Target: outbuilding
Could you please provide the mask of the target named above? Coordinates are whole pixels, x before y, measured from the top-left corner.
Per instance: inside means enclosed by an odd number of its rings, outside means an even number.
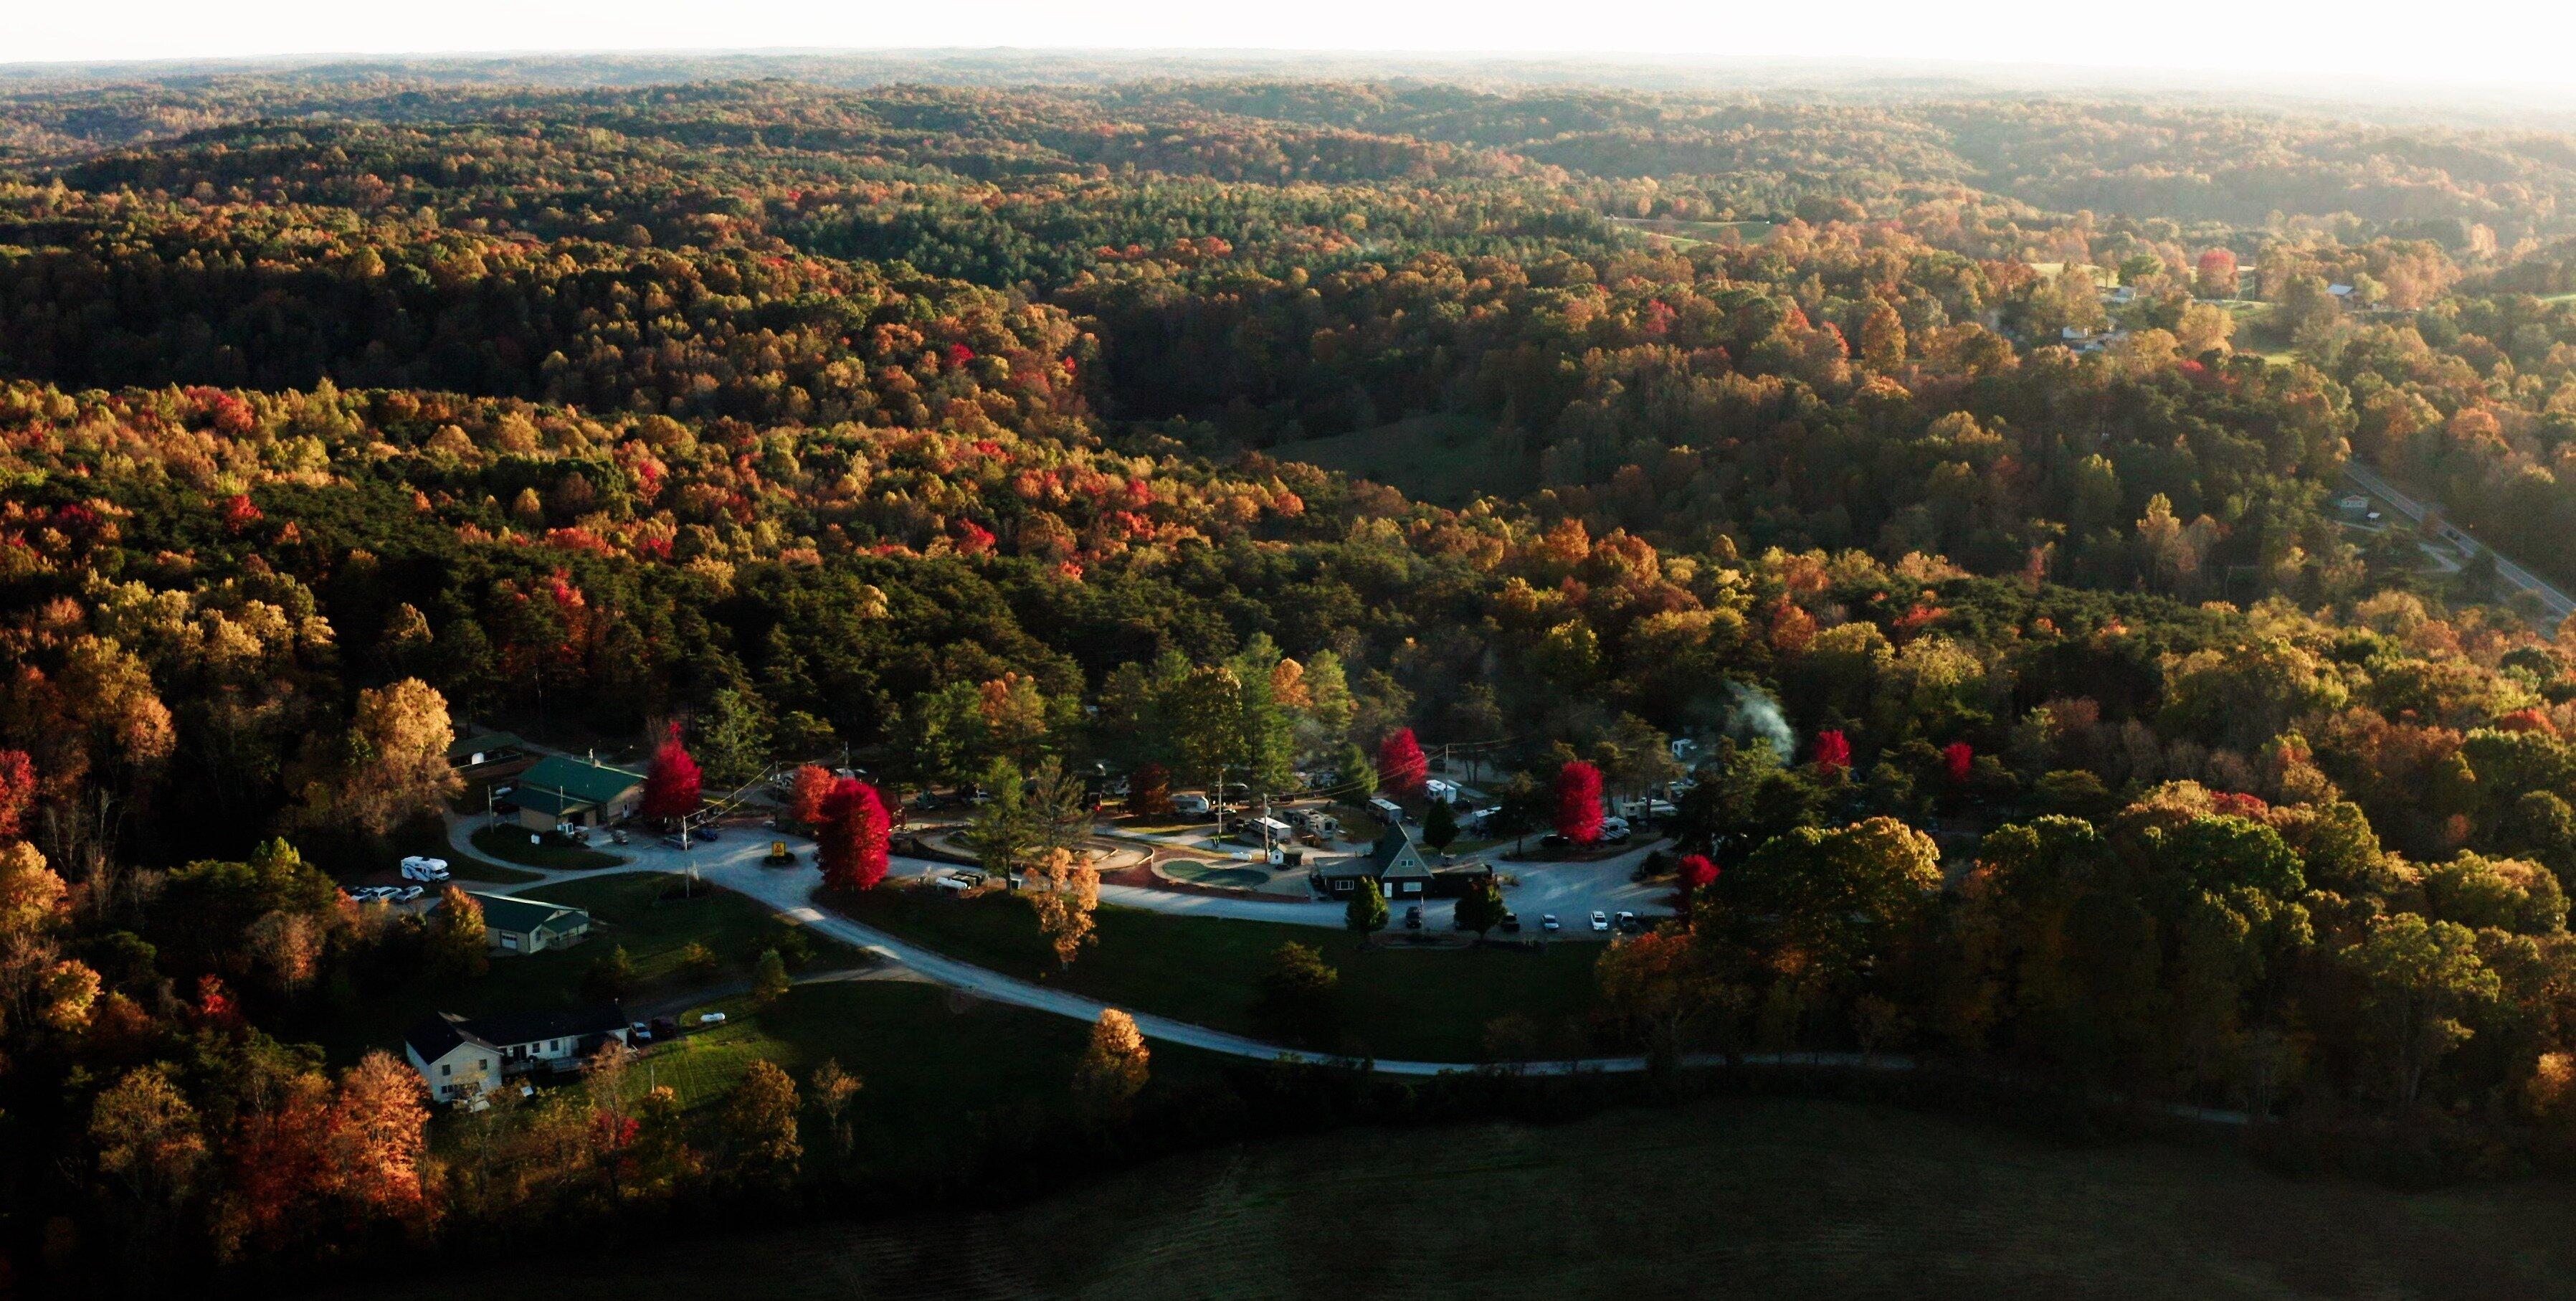
[[[469,892],[482,908],[490,948],[503,953],[528,954],[575,946],[587,938],[592,921],[585,910],[573,906],[501,894]]]

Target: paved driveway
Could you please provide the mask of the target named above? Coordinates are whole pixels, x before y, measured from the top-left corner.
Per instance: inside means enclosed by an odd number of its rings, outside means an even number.
[[[746,829],[684,852],[637,835],[628,845],[611,847],[629,862],[603,869],[541,871],[541,880],[508,887],[515,890],[636,871],[698,872],[701,876],[833,938],[870,951],[882,961],[901,965],[929,980],[1001,1002],[1091,1021],[1111,1004],[960,962],[813,904],[821,876],[810,864],[810,843],[799,837]],[[1177,914],[1236,917],[1335,928],[1341,925],[1342,906],[1337,903],[1272,903],[1104,885],[1103,900]],[[1254,1060],[1321,1063],[1340,1060],[1128,1008],[1147,1037]],[[1514,1068],[1532,1073],[1631,1072],[1646,1068],[1640,1056],[1520,1064]],[[1379,1059],[1369,1065],[1391,1074],[1423,1075],[1482,1068],[1477,1064]],[[889,876],[907,879],[950,869],[950,865],[896,856]],[[795,867],[775,868],[762,865],[772,839],[787,839],[802,861]],[[1581,867],[1586,874],[1604,874],[1624,885],[1635,855]],[[460,853],[472,853],[467,837],[480,817],[450,818],[450,840]],[[1583,893],[1581,878],[1570,878],[1553,888],[1580,898],[1613,898],[1615,893]],[[1873,1060],[1871,1065],[1904,1067],[1893,1058]],[[1580,919],[1568,918],[1569,935],[1580,932]],[[1535,930],[1536,916],[1524,910],[1525,921]],[[1573,869],[1554,866],[1549,878]],[[1813,1055],[1820,1062],[1840,1055]]]

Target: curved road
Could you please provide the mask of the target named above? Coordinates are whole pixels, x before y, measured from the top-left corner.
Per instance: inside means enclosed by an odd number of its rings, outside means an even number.
[[[938,983],[1003,1003],[1092,1022],[1112,1004],[962,962],[813,904],[820,877],[811,867],[773,868],[761,865],[770,835],[734,831],[726,839],[685,853],[641,840],[618,848],[630,861],[609,869],[536,871],[540,880],[484,889],[502,892],[631,872],[689,870],[815,930]],[[1291,1063],[1357,1065],[1389,1074],[1423,1076],[1496,1068],[1490,1064],[1347,1058],[1307,1052],[1147,1012],[1124,1008],[1149,1038],[1242,1058]],[[1152,907],[1165,911],[1339,927],[1341,906],[1329,903],[1279,904],[1104,885],[1102,899],[1124,903],[1131,896],[1152,896]],[[1845,1053],[1742,1054],[1733,1060],[1743,1064],[1837,1066],[1889,1070],[1909,1070],[1914,1063],[1904,1056]],[[1524,1074],[1626,1073],[1646,1070],[1645,1057],[1631,1056],[1513,1063],[1506,1068]],[[467,840],[473,818],[449,818],[449,842],[459,855],[486,860]],[[918,876],[946,865],[899,857],[893,860],[893,876]],[[1701,1054],[1685,1059],[1688,1066],[1726,1063],[1724,1055]]]
[[[2535,595],[2554,625],[2576,615],[2576,599],[2502,554],[2480,542],[2445,519],[2440,530],[2443,538],[2459,548],[2463,555],[2473,557],[2482,553],[2492,556],[2498,578],[2511,587]],[[2428,512],[2439,508],[2435,505],[2419,501],[2367,467],[2348,460],[2343,467],[2344,473],[2358,486],[2385,501],[2409,520],[2420,524]]]

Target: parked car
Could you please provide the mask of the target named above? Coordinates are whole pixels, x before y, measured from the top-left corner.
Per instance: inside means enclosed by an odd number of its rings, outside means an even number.
[[[631,1022],[629,1028],[629,1040],[635,1042],[651,1042],[654,1036],[650,1025],[643,1021]]]
[[[651,1021],[650,1032],[655,1039],[666,1039],[674,1037],[680,1032],[676,1019],[669,1017],[656,1017]]]
[[[1622,910],[1616,914],[1615,923],[1621,933],[1634,934],[1643,931],[1642,923],[1636,914],[1631,911]]]
[[[1542,914],[1541,925],[1543,931],[1552,933],[1561,930],[1561,923],[1559,918],[1553,913]]]
[[[1516,913],[1506,912],[1501,919],[1500,928],[1504,933],[1519,933],[1522,929],[1520,921]]]
[[[399,888],[392,896],[396,901],[407,902],[419,899],[424,893],[424,887],[417,885],[410,885]]]
[[[1627,819],[1613,816],[1603,819],[1600,830],[1600,843],[1616,844],[1628,842],[1632,835],[1632,828]]]
[[[1604,912],[1595,910],[1590,913],[1589,921],[1591,930],[1595,932],[1608,932],[1611,928],[1610,920]]]
[[[444,882],[450,879],[449,864],[443,859],[421,856],[409,856],[401,859],[400,874],[406,880],[434,883]]]
[[[1418,905],[1408,907],[1405,918],[1405,924],[1408,929],[1421,929],[1423,925],[1422,908]]]
[[[711,842],[721,839],[716,825],[712,823],[707,823],[692,829],[691,835],[697,840]]]
[[[701,1014],[697,1024],[702,1027],[724,1024],[728,1018],[726,1013],[720,1012],[706,1012]]]

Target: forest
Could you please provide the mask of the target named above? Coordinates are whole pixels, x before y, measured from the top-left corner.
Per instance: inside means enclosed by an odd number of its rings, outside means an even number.
[[[768,1067],[719,1106],[579,1095],[451,1133],[394,1056],[323,1047],[315,1025],[481,963],[482,936],[356,904],[333,878],[406,844],[458,796],[445,751],[471,723],[635,749],[683,734],[713,779],[856,755],[887,795],[1044,773],[1237,773],[1269,795],[1316,766],[1387,776],[1417,731],[1502,771],[1505,817],[1546,825],[1550,790],[1675,791],[1674,919],[1606,950],[1577,1040],[1598,1052],[1894,1051],[2067,1091],[2245,1112],[2283,1162],[2417,1181],[2576,1173],[2576,629],[2439,537],[2443,518],[2557,584],[2576,572],[2576,136],[2202,104],[1236,77],[826,79],[687,67],[653,82],[288,73],[0,84],[0,1268],[24,1286],[117,1295],[200,1276],[245,1289],[472,1241],[529,1248],[719,1205],[830,1206],[885,1194],[830,1105]],[[1209,1137],[1291,1085],[1241,1078],[1157,1101]],[[2440,504],[2426,528],[2345,511],[2354,464]],[[1101,1161],[1113,1138],[1005,1135],[989,1149]],[[1423,452],[1399,475],[1351,459],[1398,444]]]

